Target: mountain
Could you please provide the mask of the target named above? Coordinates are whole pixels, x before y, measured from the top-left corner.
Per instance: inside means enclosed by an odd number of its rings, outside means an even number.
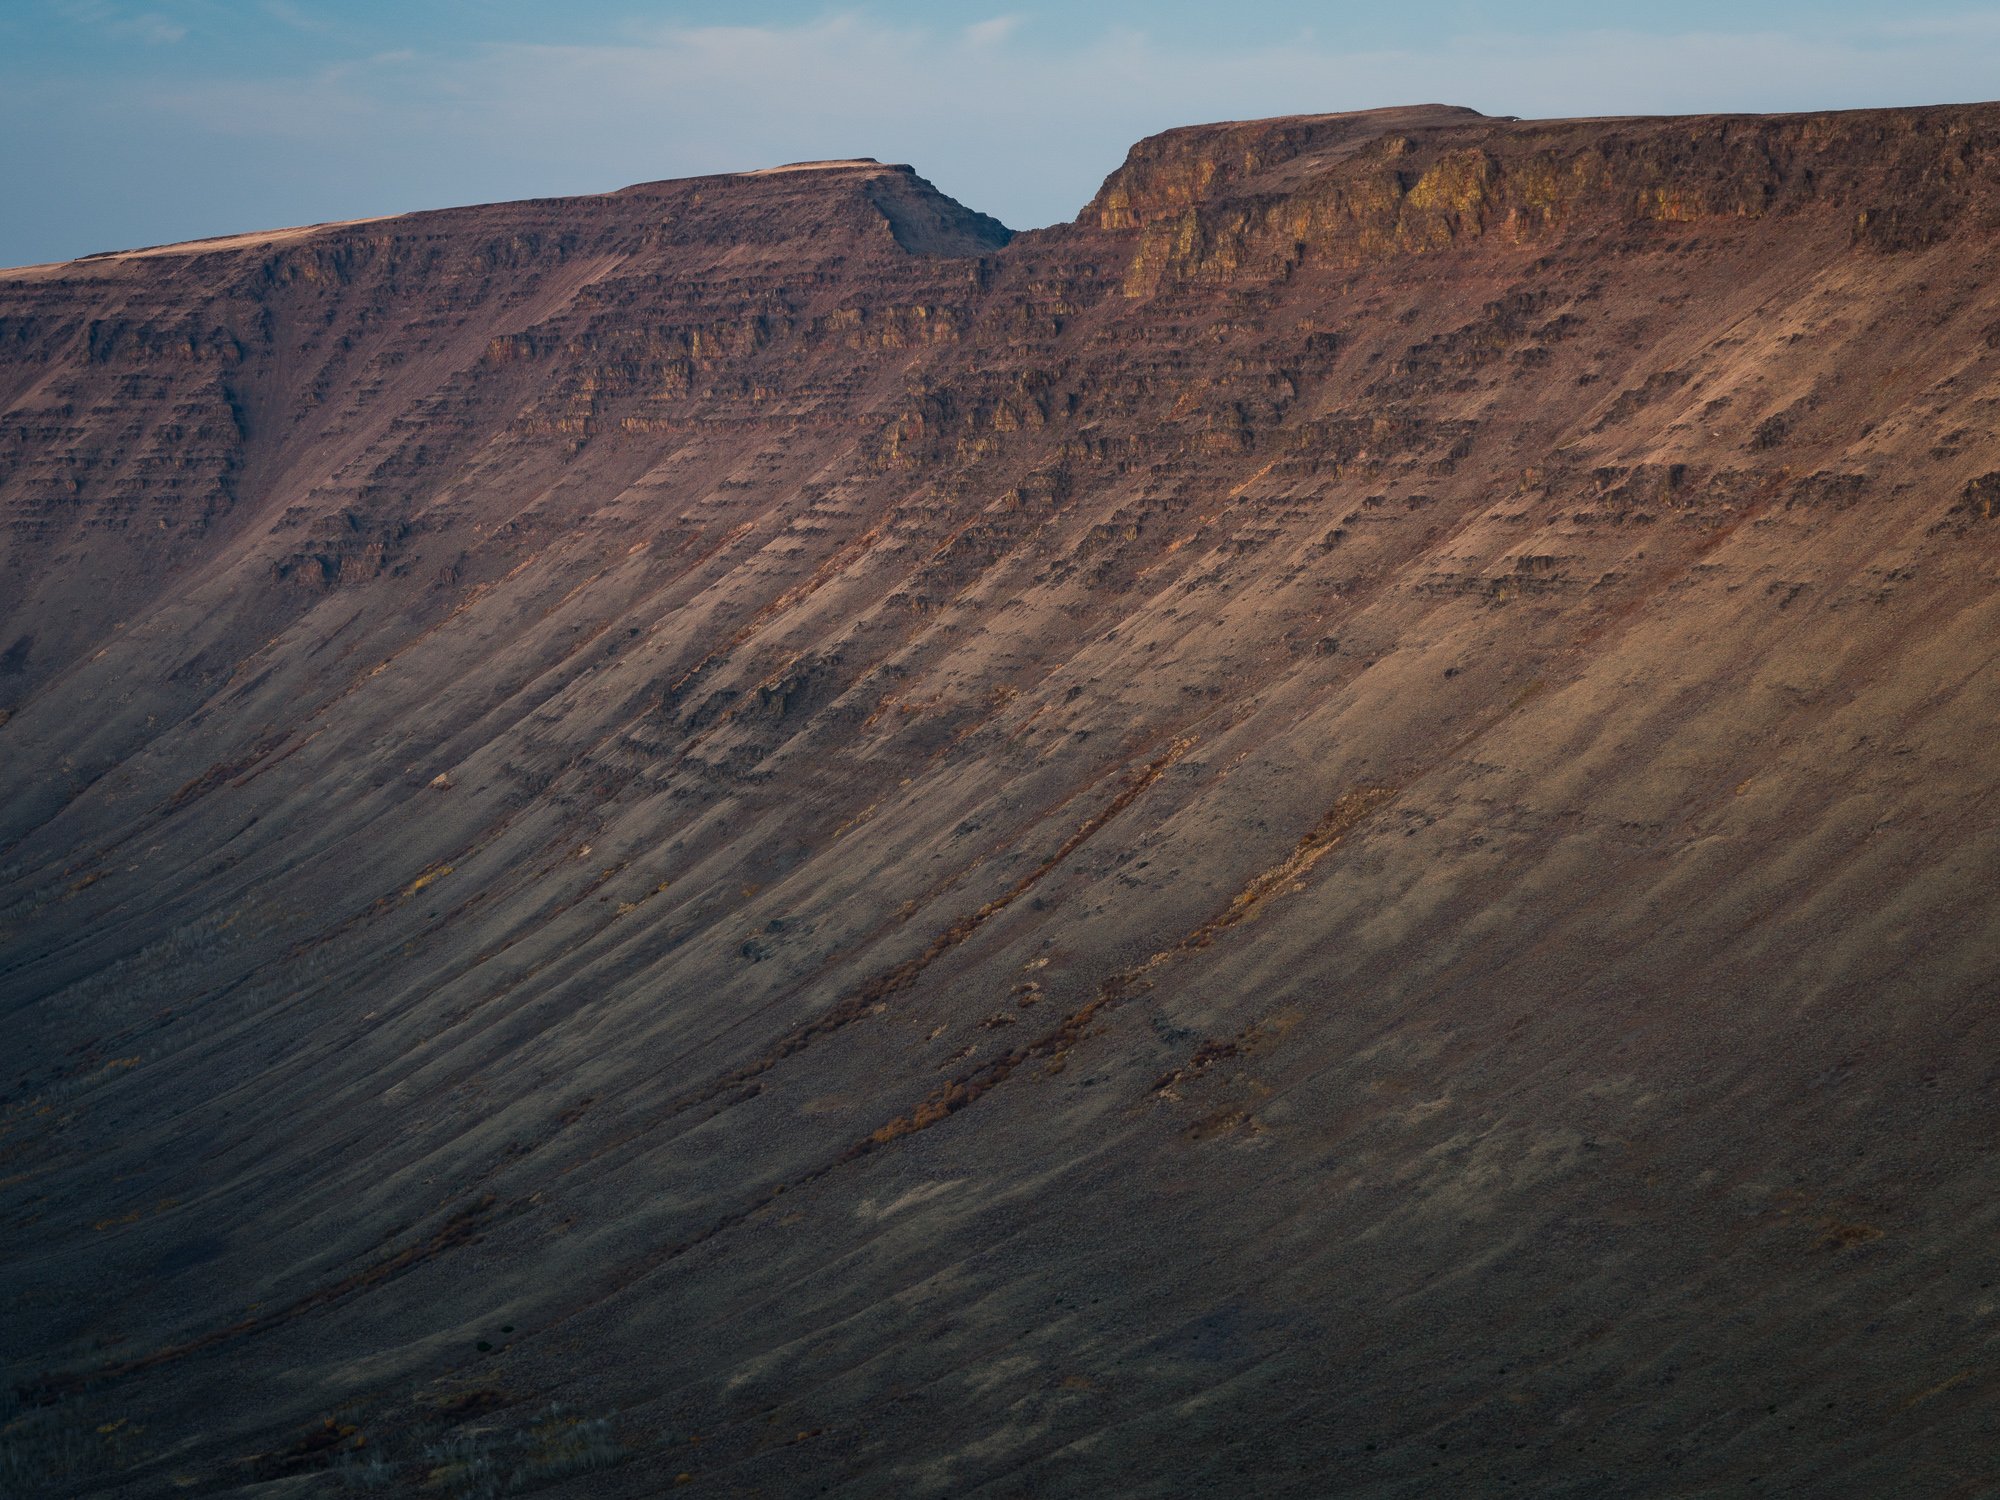
[[[1439,106],[1197,127],[1141,141],[1074,224],[1014,235],[900,167],[857,160],[175,245],[0,273],[0,1341],[16,1406],[0,1434],[7,1493],[872,1496],[1978,1495],[1995,1485],[2000,787],[2000,104],[1801,116],[1517,122]]]

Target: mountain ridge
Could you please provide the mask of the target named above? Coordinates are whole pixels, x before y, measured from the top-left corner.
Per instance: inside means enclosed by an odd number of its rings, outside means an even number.
[[[938,1494],[1739,1492],[1765,1482],[1832,1496],[1983,1483],[1992,1198],[1993,716],[2000,106],[1754,120],[1514,122],[1440,112],[1226,124],[1148,138],[1073,224],[1011,235],[896,166],[716,177],[332,227],[298,238],[0,278],[0,1008],[18,1048],[0,1082],[8,1378],[76,1494],[331,1492],[375,1454],[400,1484],[457,1484],[427,1450],[530,1454],[549,1493]],[[558,1472],[539,1415],[553,1399],[605,1431],[590,1473]]]

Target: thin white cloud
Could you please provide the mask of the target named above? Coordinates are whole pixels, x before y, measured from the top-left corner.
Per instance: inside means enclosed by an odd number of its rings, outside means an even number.
[[[78,25],[86,26],[113,40],[138,42],[147,45],[170,45],[185,40],[187,28],[168,17],[152,11],[133,13],[102,0],[64,0],[57,8],[59,13]]]
[[[964,35],[967,42],[975,46],[990,46],[1006,42],[1020,26],[1023,18],[1015,14],[1005,14],[972,24],[965,28]]]
[[[2000,13],[1988,11],[1944,16],[1907,16],[1885,15],[1868,26],[1867,32],[1885,37],[1927,40],[1938,39],[1954,40],[1958,39],[1991,40],[2000,36]]]
[[[292,0],[261,0],[261,9],[273,19],[295,30],[312,35],[331,35],[337,28],[325,18],[314,14]]]

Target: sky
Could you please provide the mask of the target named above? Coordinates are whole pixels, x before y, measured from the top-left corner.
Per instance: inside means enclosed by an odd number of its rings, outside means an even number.
[[[1174,125],[1429,101],[1523,116],[1808,110],[1965,101],[2000,96],[2000,4],[1933,4],[1926,0],[1598,0],[1263,0],[995,0],[981,4],[887,0],[836,6],[779,0],[0,0],[0,266],[217,234],[502,199],[605,191],[641,181],[848,155],[909,162],[949,194],[1020,229],[1071,219],[1136,138]]]

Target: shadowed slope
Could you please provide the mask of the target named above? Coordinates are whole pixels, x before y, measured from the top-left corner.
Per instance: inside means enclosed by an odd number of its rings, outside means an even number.
[[[561,1492],[644,1495],[684,1471],[697,1494],[1259,1495],[1969,1493],[1990,1480],[1994,1088],[1995,406],[2000,108],[1784,118],[1511,123],[1440,108],[1205,127],[1143,142],[1075,225],[1008,238],[902,169],[849,162],[199,245],[0,275],[3,996],[13,1055],[0,1137],[10,1373],[41,1422],[86,1433],[76,1493],[330,1492],[329,1457],[362,1437],[412,1484],[449,1427],[521,1433],[548,1399],[611,1421],[620,1460]]]

